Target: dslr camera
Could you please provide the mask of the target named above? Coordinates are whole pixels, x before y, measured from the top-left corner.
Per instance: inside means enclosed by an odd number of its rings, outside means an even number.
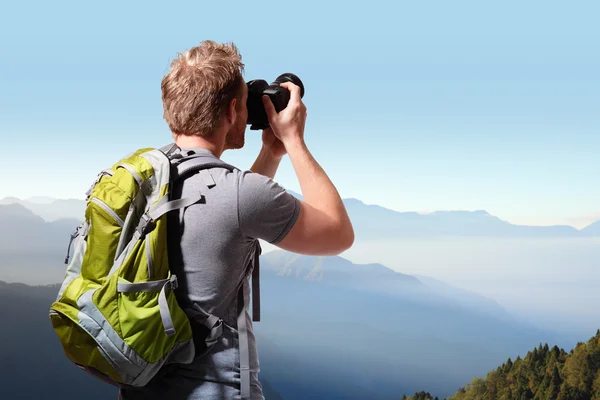
[[[291,73],[283,73],[269,85],[265,80],[259,79],[251,80],[246,83],[248,88],[247,108],[248,112],[247,125],[251,125],[250,130],[262,130],[269,127],[269,123],[262,99],[262,95],[268,95],[274,106],[276,111],[279,112],[287,106],[290,98],[290,93],[287,88],[280,86],[281,83],[290,82],[300,87],[300,96],[304,97],[304,87],[302,81],[295,75]]]

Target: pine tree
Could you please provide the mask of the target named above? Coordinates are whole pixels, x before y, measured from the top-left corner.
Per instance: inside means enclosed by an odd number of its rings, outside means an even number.
[[[537,348],[534,348],[533,351],[527,353],[526,361],[533,362],[535,362],[538,358],[539,353]]]
[[[510,356],[505,364],[504,368],[504,372],[507,373],[512,369],[513,364],[511,359]]]
[[[561,352],[559,348],[555,345],[554,345],[552,349],[552,353],[554,357],[558,360],[560,356]]]
[[[592,400],[600,400],[600,370],[598,370],[592,387]]]
[[[592,387],[594,380],[595,376],[594,372],[595,372],[592,368],[593,364],[591,354],[587,353],[582,364],[580,375],[579,389],[591,397]]]
[[[546,373],[542,381],[536,391],[534,397],[535,400],[545,400],[549,397],[546,396],[546,392],[547,392],[550,385],[551,379],[551,375],[547,373]]]
[[[562,380],[559,373],[557,365],[555,364],[553,368],[553,370],[549,388],[547,392],[547,398],[550,399],[555,399],[557,398],[561,388],[562,382]]]
[[[430,393],[428,392],[421,391],[416,393],[412,397],[413,400],[433,400],[433,399]]]

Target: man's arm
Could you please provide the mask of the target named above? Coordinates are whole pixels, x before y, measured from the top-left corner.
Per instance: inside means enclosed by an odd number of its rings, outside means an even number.
[[[277,246],[288,251],[309,255],[336,255],[350,248],[354,241],[354,234],[353,227],[342,200],[337,190],[325,172],[310,153],[304,141],[300,140],[294,143],[288,143],[288,152],[299,181],[304,199],[300,204],[300,210],[298,218],[291,230]]]
[[[275,156],[269,148],[263,146],[260,151],[259,155],[252,166],[250,170],[255,173],[263,175],[273,179],[280,164],[282,156]]]
[[[276,244],[280,248],[297,253],[309,255],[336,255],[350,248],[354,241],[354,234],[353,227],[342,200],[337,190],[325,172],[310,153],[304,141],[304,126],[306,118],[306,108],[300,98],[299,87],[287,82],[280,85],[290,90],[290,100],[286,108],[278,114],[268,96],[263,96],[264,105],[269,119],[270,125],[276,137],[283,143],[292,163],[299,181],[304,199],[300,204],[300,209],[298,217],[292,228],[282,240]]]

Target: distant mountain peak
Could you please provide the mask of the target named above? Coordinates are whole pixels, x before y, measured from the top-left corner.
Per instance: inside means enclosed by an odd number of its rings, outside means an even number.
[[[24,200],[14,197],[6,197],[0,201],[0,205],[18,205],[25,208],[42,219],[48,222],[67,219],[75,219],[80,220],[84,217],[86,202],[82,199],[75,199],[71,198],[65,199],[59,199],[46,196],[35,196]]]
[[[364,202],[356,198],[345,198],[347,199],[343,199],[343,201],[348,203],[352,204],[367,205]]]
[[[597,221],[583,228],[582,231],[591,235],[600,235],[600,221]]]
[[[2,199],[0,199],[0,205],[12,204],[16,203],[20,203],[22,200],[18,198],[13,196],[9,196]]]
[[[457,215],[461,214],[465,215],[466,214],[474,215],[487,216],[492,216],[490,213],[485,210],[481,209],[477,210],[437,210],[430,213],[424,214],[427,215],[434,215],[453,214]]]
[[[382,213],[396,214],[408,217],[422,217],[424,218],[436,216],[454,216],[458,217],[462,216],[479,217],[483,218],[488,217],[496,219],[500,221],[500,218],[494,216],[484,209],[470,210],[438,210],[427,213],[428,212],[406,211],[399,211],[376,204],[368,204],[361,200],[353,197],[343,198],[343,201],[346,207],[353,210],[375,210]],[[290,190],[286,190],[296,198],[303,199],[302,195]],[[509,222],[502,221],[503,222],[507,223]]]
[[[0,204],[0,216],[13,216],[34,218],[42,220],[42,218],[37,215],[32,211],[23,205],[19,203],[15,202],[16,203],[6,203]]]
[[[360,283],[370,279],[381,280],[390,280],[401,281],[408,284],[417,285],[423,284],[416,277],[398,272],[382,264],[377,263],[361,264],[356,264],[349,260],[340,256],[306,256],[282,250],[273,250],[261,256],[266,270],[274,271],[278,276],[291,277],[304,280],[338,282],[353,280]]]

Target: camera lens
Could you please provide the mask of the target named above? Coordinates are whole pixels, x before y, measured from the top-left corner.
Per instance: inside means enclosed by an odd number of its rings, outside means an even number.
[[[303,97],[304,95],[304,87],[302,82],[299,77],[292,73],[284,73],[277,77],[277,78],[271,85],[271,86],[275,85],[279,85],[282,83],[286,82],[290,82],[300,87],[300,96]]]

